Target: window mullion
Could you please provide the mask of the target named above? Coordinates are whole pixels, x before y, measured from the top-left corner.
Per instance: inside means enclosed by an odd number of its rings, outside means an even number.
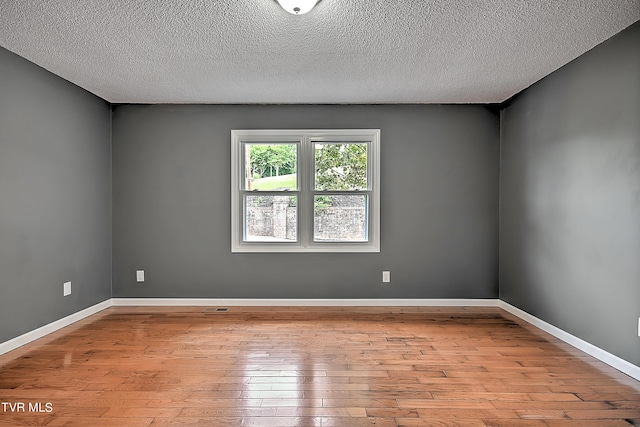
[[[299,221],[299,235],[301,247],[309,247],[312,238],[313,224],[313,197],[311,192],[313,184],[313,162],[312,158],[313,152],[309,136],[306,135],[302,137],[300,148],[300,186],[300,200],[298,205]]]

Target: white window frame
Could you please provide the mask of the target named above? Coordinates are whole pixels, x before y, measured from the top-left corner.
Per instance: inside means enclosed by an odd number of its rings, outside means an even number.
[[[231,130],[231,253],[264,252],[276,253],[281,252],[359,252],[380,253],[380,129],[300,130],[270,130]],[[298,191],[281,192],[298,196],[297,242],[255,242],[244,241],[244,194],[253,193],[244,189],[244,160],[243,143],[299,143],[297,162]],[[313,242],[314,227],[313,198],[314,194],[329,194],[333,192],[319,192],[314,189],[314,146],[315,142],[360,142],[367,143],[367,189],[359,192],[339,192],[344,193],[364,194],[368,195],[367,226],[367,240],[362,242]]]

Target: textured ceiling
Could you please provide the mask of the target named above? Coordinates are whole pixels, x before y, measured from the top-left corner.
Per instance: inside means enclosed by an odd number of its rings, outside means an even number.
[[[113,103],[497,103],[508,98],[640,19],[640,0],[322,0],[310,13],[297,17],[286,12],[273,0],[0,0],[0,45]]]

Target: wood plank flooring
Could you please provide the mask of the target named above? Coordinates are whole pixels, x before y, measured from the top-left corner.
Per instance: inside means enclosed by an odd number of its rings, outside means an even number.
[[[497,308],[394,308],[230,307],[228,313],[202,307],[116,307],[107,310],[0,357],[0,425],[93,426],[362,426],[567,427],[640,426],[640,383]]]

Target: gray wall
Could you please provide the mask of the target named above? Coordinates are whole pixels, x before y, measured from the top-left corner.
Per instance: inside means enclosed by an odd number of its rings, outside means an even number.
[[[499,117],[483,106],[276,106],[128,105],[113,107],[113,297],[367,298],[497,298],[498,185],[499,161]],[[230,130],[257,128],[381,128],[381,254],[230,254]],[[135,283],[135,269],[145,269],[146,283]],[[381,284],[381,270],[391,270],[392,284]]]
[[[4,49],[0,50],[0,343],[107,299],[111,297],[110,107],[108,103]],[[71,296],[63,297],[64,281],[72,281],[73,290]]]
[[[502,114],[500,240],[500,298],[554,325],[636,365],[640,365],[640,341],[637,328],[640,308],[640,22],[636,24],[544,79],[520,95],[504,110]]]

